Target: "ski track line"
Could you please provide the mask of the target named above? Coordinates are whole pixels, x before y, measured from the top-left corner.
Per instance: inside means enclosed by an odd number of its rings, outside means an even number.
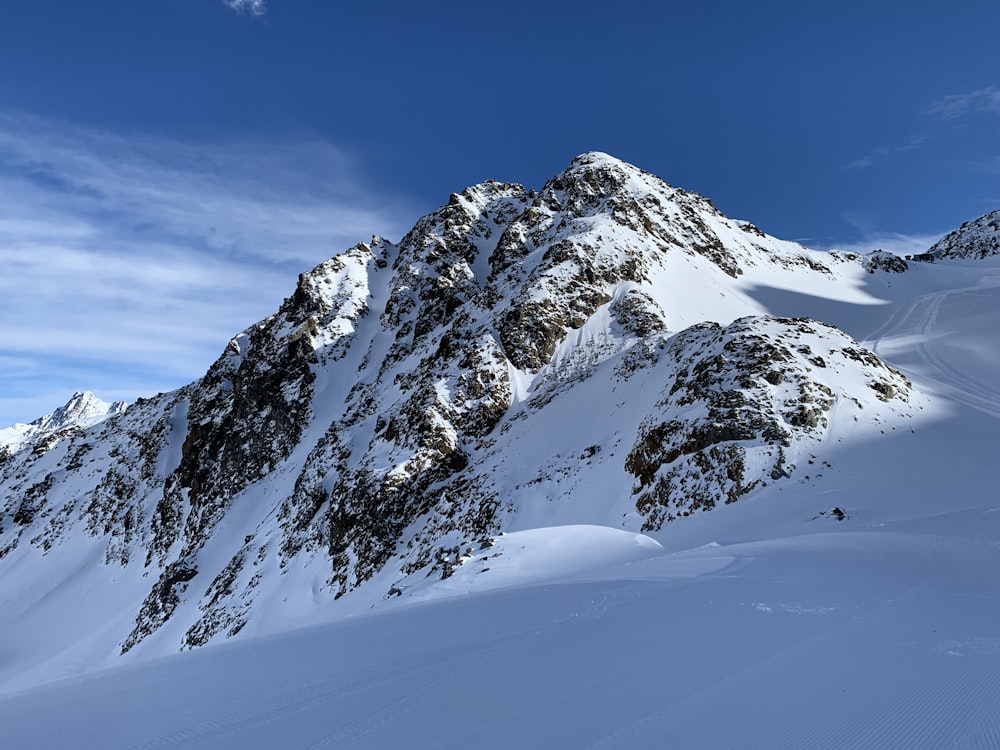
[[[482,737],[489,734],[494,728],[506,726],[509,722],[512,716],[499,716],[484,724],[477,724],[455,739],[454,747],[473,747],[482,742]],[[633,721],[609,735],[583,747],[582,750],[601,747],[609,741],[628,734],[634,734],[634,728],[648,722],[651,717],[660,715],[672,710],[672,707],[666,707]],[[696,650],[702,646],[713,643],[734,633],[742,632],[743,623],[737,622],[718,632],[696,638],[685,643],[685,650]],[[675,654],[671,651],[656,656],[654,661],[646,665],[653,669],[660,662],[668,662]],[[525,713],[521,711],[514,716]]]
[[[968,738],[956,743],[955,747],[973,750],[995,750],[1000,747],[1000,710],[995,709],[994,713],[983,722],[976,732]]]
[[[237,709],[131,746],[128,750],[161,750],[182,745],[201,743],[244,732],[253,727],[265,725],[319,706],[376,689],[394,682],[401,678],[398,671],[374,683],[367,677],[332,685],[325,680],[316,680],[292,689],[283,697],[262,702],[249,708]],[[426,683],[415,693],[424,694],[428,688],[492,654],[508,648],[514,643],[531,640],[565,623],[587,616],[598,617],[609,609],[608,603],[611,598],[625,598],[624,594],[638,587],[637,583],[612,596],[605,596],[585,609],[574,612],[554,622],[530,632],[508,638],[475,656],[464,660],[444,674]],[[368,733],[371,729],[361,732],[344,731],[390,711],[393,707],[414,701],[411,693],[364,717],[357,718],[334,734],[323,738],[307,747],[312,748],[325,747],[337,740]],[[431,660],[413,671],[404,673],[408,679],[439,668],[443,660]],[[404,713],[404,709],[394,713]]]
[[[928,343],[932,329],[937,321],[940,309],[947,295],[943,294],[931,300],[929,313],[922,329],[925,338],[918,346],[918,353],[925,364],[936,369],[952,382],[948,384],[954,392],[955,397],[967,405],[996,417],[1000,417],[1000,393],[994,391],[962,374],[935,351]]]
[[[205,720],[164,735],[130,746],[129,750],[158,750],[196,742],[200,743],[243,732],[250,728],[272,723],[289,716],[309,710],[320,705],[369,691],[392,682],[399,675],[394,674],[373,683],[369,676],[331,685],[327,680],[315,680],[284,691],[285,696],[260,703],[249,707],[227,712],[217,717]],[[432,661],[417,669],[413,674],[419,674],[435,667],[439,662]]]
[[[958,371],[943,358],[934,352],[928,342],[944,302],[950,296],[997,287],[993,285],[988,287],[976,286],[942,291],[918,297],[891,317],[889,321],[867,337],[866,341],[872,341],[871,348],[882,358],[882,340],[904,328],[907,323],[915,323],[914,328],[922,333],[922,341],[918,344],[916,352],[922,362],[943,377],[933,379],[938,385],[942,386],[957,400],[966,405],[1000,419],[1000,393],[974,381]]]
[[[904,306],[891,315],[888,321],[867,336],[860,343],[869,347],[877,351],[878,345],[883,338],[896,331],[901,327],[903,322],[911,316],[927,295],[917,298]]]
[[[698,699],[705,694],[716,689],[721,684],[744,674],[748,674],[765,662],[785,656],[790,653],[802,649],[807,644],[832,638],[844,637],[842,632],[856,628],[865,620],[850,617],[787,648],[761,658],[755,659],[735,671],[725,673],[718,679],[714,679],[676,701],[646,714],[632,721],[613,732],[585,746],[582,750],[598,750],[602,748],[627,748],[635,746],[646,727],[654,728],[656,724],[665,725],[670,716],[684,711],[687,703]],[[746,623],[738,622],[726,630],[703,637],[688,644],[690,650],[694,650],[694,646],[717,641],[733,632],[744,632]],[[809,698],[802,697],[799,701],[805,701]]]
[[[956,669],[927,681],[919,681],[916,688],[878,698],[866,704],[861,711],[844,704],[848,699],[841,695],[824,702],[820,714],[813,713],[799,719],[791,726],[782,721],[774,722],[731,746],[729,750],[796,750],[807,747],[817,750],[838,750],[842,748],[869,748],[880,750],[914,750],[921,747],[930,750],[959,746],[969,727],[975,733],[976,743],[972,747],[997,748],[997,712],[1000,705],[1000,661],[978,661],[969,668]]]
[[[374,731],[388,719],[400,716],[412,710],[418,705],[431,697],[433,687],[446,681],[454,680],[456,675],[492,656],[515,647],[519,647],[580,618],[598,618],[609,610],[609,600],[614,599],[629,601],[637,597],[624,595],[639,588],[639,584],[632,584],[624,589],[603,597],[589,606],[536,629],[502,641],[470,658],[465,659],[457,666],[427,683],[423,684],[377,710],[348,722],[336,731],[307,746],[302,750],[317,750],[331,746],[342,748],[361,737]]]
[[[919,745],[907,742],[897,745],[887,743],[859,744],[859,738],[838,736],[836,730],[843,732],[845,722],[854,731],[855,721],[849,711],[838,712],[836,708],[837,697],[830,702],[831,708],[818,717],[812,715],[785,730],[779,730],[787,721],[783,719],[772,720],[736,741],[730,750],[800,750],[804,747],[834,750],[845,748],[871,747],[878,750],[893,748],[908,750],[919,747],[937,750],[937,744]],[[852,632],[884,614],[898,604],[899,596],[885,603],[885,611],[874,611],[868,616],[848,619],[764,658],[753,661],[742,668],[708,684],[681,699],[632,721],[614,732],[586,746],[586,750],[633,747],[659,725],[667,726],[672,715],[684,711],[688,702],[743,674],[748,674],[765,662],[790,656],[814,643],[832,640],[846,645],[853,637]],[[982,673],[974,682],[976,693],[980,698],[975,704],[977,708],[1000,706],[1000,662],[994,659],[977,669]],[[953,687],[968,685],[968,670],[949,678],[954,685],[942,692],[961,706],[962,692]],[[892,706],[883,706],[869,712],[873,727],[883,723],[885,715],[894,715]],[[816,696],[800,695],[793,703],[807,711],[814,706]],[[923,697],[936,693],[936,688],[926,686],[918,692]],[[905,695],[895,699],[885,698],[879,704],[892,704],[905,700]],[[924,589],[916,587],[902,592],[901,597],[907,597]],[[875,730],[870,727],[860,734],[861,742]],[[916,704],[920,708],[939,704],[929,700]],[[939,716],[933,715],[925,723],[935,726]],[[959,722],[960,726],[969,726],[970,718]],[[666,729],[661,735],[668,736]]]

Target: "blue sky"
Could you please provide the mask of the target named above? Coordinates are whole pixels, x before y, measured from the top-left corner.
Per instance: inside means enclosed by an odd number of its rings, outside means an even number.
[[[0,425],[29,420],[64,402],[76,388],[127,400],[181,385],[204,372],[233,334],[275,309],[302,271],[375,232],[396,240],[421,215],[447,201],[449,193],[490,177],[538,187],[583,150],[604,150],[709,198],[727,215],[750,220],[773,235],[819,247],[920,249],[962,222],[1000,207],[1000,7],[993,2],[934,3],[672,2],[337,2],[333,0],[11,0],[0,7],[0,385]]]

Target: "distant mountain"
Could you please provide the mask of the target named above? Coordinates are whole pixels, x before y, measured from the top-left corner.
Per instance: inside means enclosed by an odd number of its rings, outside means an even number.
[[[1000,210],[996,210],[972,221],[966,222],[958,229],[948,234],[936,243],[928,250],[928,254],[939,259],[946,258],[959,259],[963,258],[980,259],[1000,253]]]
[[[0,430],[0,446],[16,448],[30,441],[35,441],[54,432],[73,427],[81,428],[90,427],[111,416],[122,413],[127,409],[128,403],[121,401],[106,403],[90,392],[76,392],[64,406],[58,408],[51,413],[37,419],[28,424],[18,424]]]
[[[39,680],[54,669],[47,655],[84,647],[91,664],[134,649],[162,653],[236,635],[286,628],[331,605],[368,607],[387,598],[412,596],[430,581],[450,578],[477,550],[491,548],[505,531],[586,523],[655,535],[706,511],[754,498],[770,485],[809,480],[809,465],[836,462],[832,445],[850,436],[874,436],[907,424],[927,400],[905,376],[811,310],[876,309],[887,270],[906,270],[892,259],[813,251],[722,215],[711,202],[604,154],[589,152],[537,190],[492,180],[466,189],[420,220],[398,244],[374,237],[306,272],[277,312],[234,337],[202,379],[126,408],[82,394],[20,434],[0,456],[0,586],[10,570],[45,569],[17,622],[46,624],[34,668]],[[85,607],[78,601],[82,579],[89,594]]]

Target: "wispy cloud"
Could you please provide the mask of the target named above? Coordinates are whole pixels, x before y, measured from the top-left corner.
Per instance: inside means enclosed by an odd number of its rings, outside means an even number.
[[[831,246],[827,249],[864,254],[880,249],[900,256],[923,253],[954,227],[939,233],[927,234],[911,234],[886,231],[878,228],[877,223],[870,214],[862,212],[848,212],[843,215],[844,220],[856,229],[860,239],[839,243]]]
[[[246,13],[256,16],[260,16],[266,13],[266,0],[222,0],[226,5],[237,12]]]
[[[883,145],[875,147],[863,156],[853,160],[845,166],[849,169],[865,169],[879,162],[922,147],[935,137],[940,136],[948,130],[940,121],[951,122],[957,121],[969,115],[983,113],[1000,114],[1000,87],[990,86],[969,92],[944,96],[928,104],[924,111],[925,121],[927,116],[939,122],[929,129],[912,136],[901,144],[887,146]]]
[[[249,141],[207,144],[122,136],[61,125],[31,117],[0,115],[0,336],[0,426],[34,418],[62,403],[75,389],[91,389],[104,399],[134,397],[179,386],[203,373],[233,334],[273,311],[294,288],[296,274],[375,233],[397,238],[402,228],[393,217],[409,215],[409,210],[397,202],[378,200],[358,181],[356,168],[332,144],[316,138],[280,143]]]
[[[944,232],[933,234],[910,234],[882,231],[864,235],[860,240],[839,244],[828,249],[865,254],[877,250],[883,250],[901,256],[924,253],[946,233]]]
[[[1000,114],[1000,88],[991,86],[965,93],[945,96],[931,103],[927,108],[927,112],[933,116],[948,120],[954,120],[973,113],[987,113]]]
[[[846,165],[848,169],[861,169],[869,167],[880,160],[892,157],[905,152],[916,150],[928,142],[931,138],[930,133],[921,133],[910,137],[905,143],[893,146],[879,146],[873,149],[866,155],[852,161]]]

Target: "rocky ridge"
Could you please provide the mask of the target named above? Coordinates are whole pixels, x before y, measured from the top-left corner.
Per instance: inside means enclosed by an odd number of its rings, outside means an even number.
[[[936,259],[950,258],[955,259],[980,259],[1000,253],[1000,209],[971,221],[963,223],[960,228],[949,233],[930,248],[927,254]]]
[[[800,461],[820,453],[836,420],[861,418],[883,426],[902,423],[922,399],[907,380],[842,333],[815,321],[766,317],[738,285],[745,274],[775,267],[835,286],[841,267],[874,268],[771,238],[752,225],[726,218],[707,201],[604,154],[585,154],[536,192],[510,183],[488,182],[463,190],[422,220],[397,244],[374,237],[302,274],[294,292],[274,315],[236,335],[203,378],[174,392],[139,401],[118,417],[89,427],[60,431],[0,455],[0,558],[48,554],[83,534],[102,550],[103,560],[145,592],[117,639],[123,653],[156,635],[184,648],[238,633],[303,571],[320,572],[319,596],[334,600],[376,585],[384,596],[398,595],[426,576],[447,577],[477,547],[517,524],[598,523],[654,533],[696,512],[738,501],[760,487],[792,477]]]

